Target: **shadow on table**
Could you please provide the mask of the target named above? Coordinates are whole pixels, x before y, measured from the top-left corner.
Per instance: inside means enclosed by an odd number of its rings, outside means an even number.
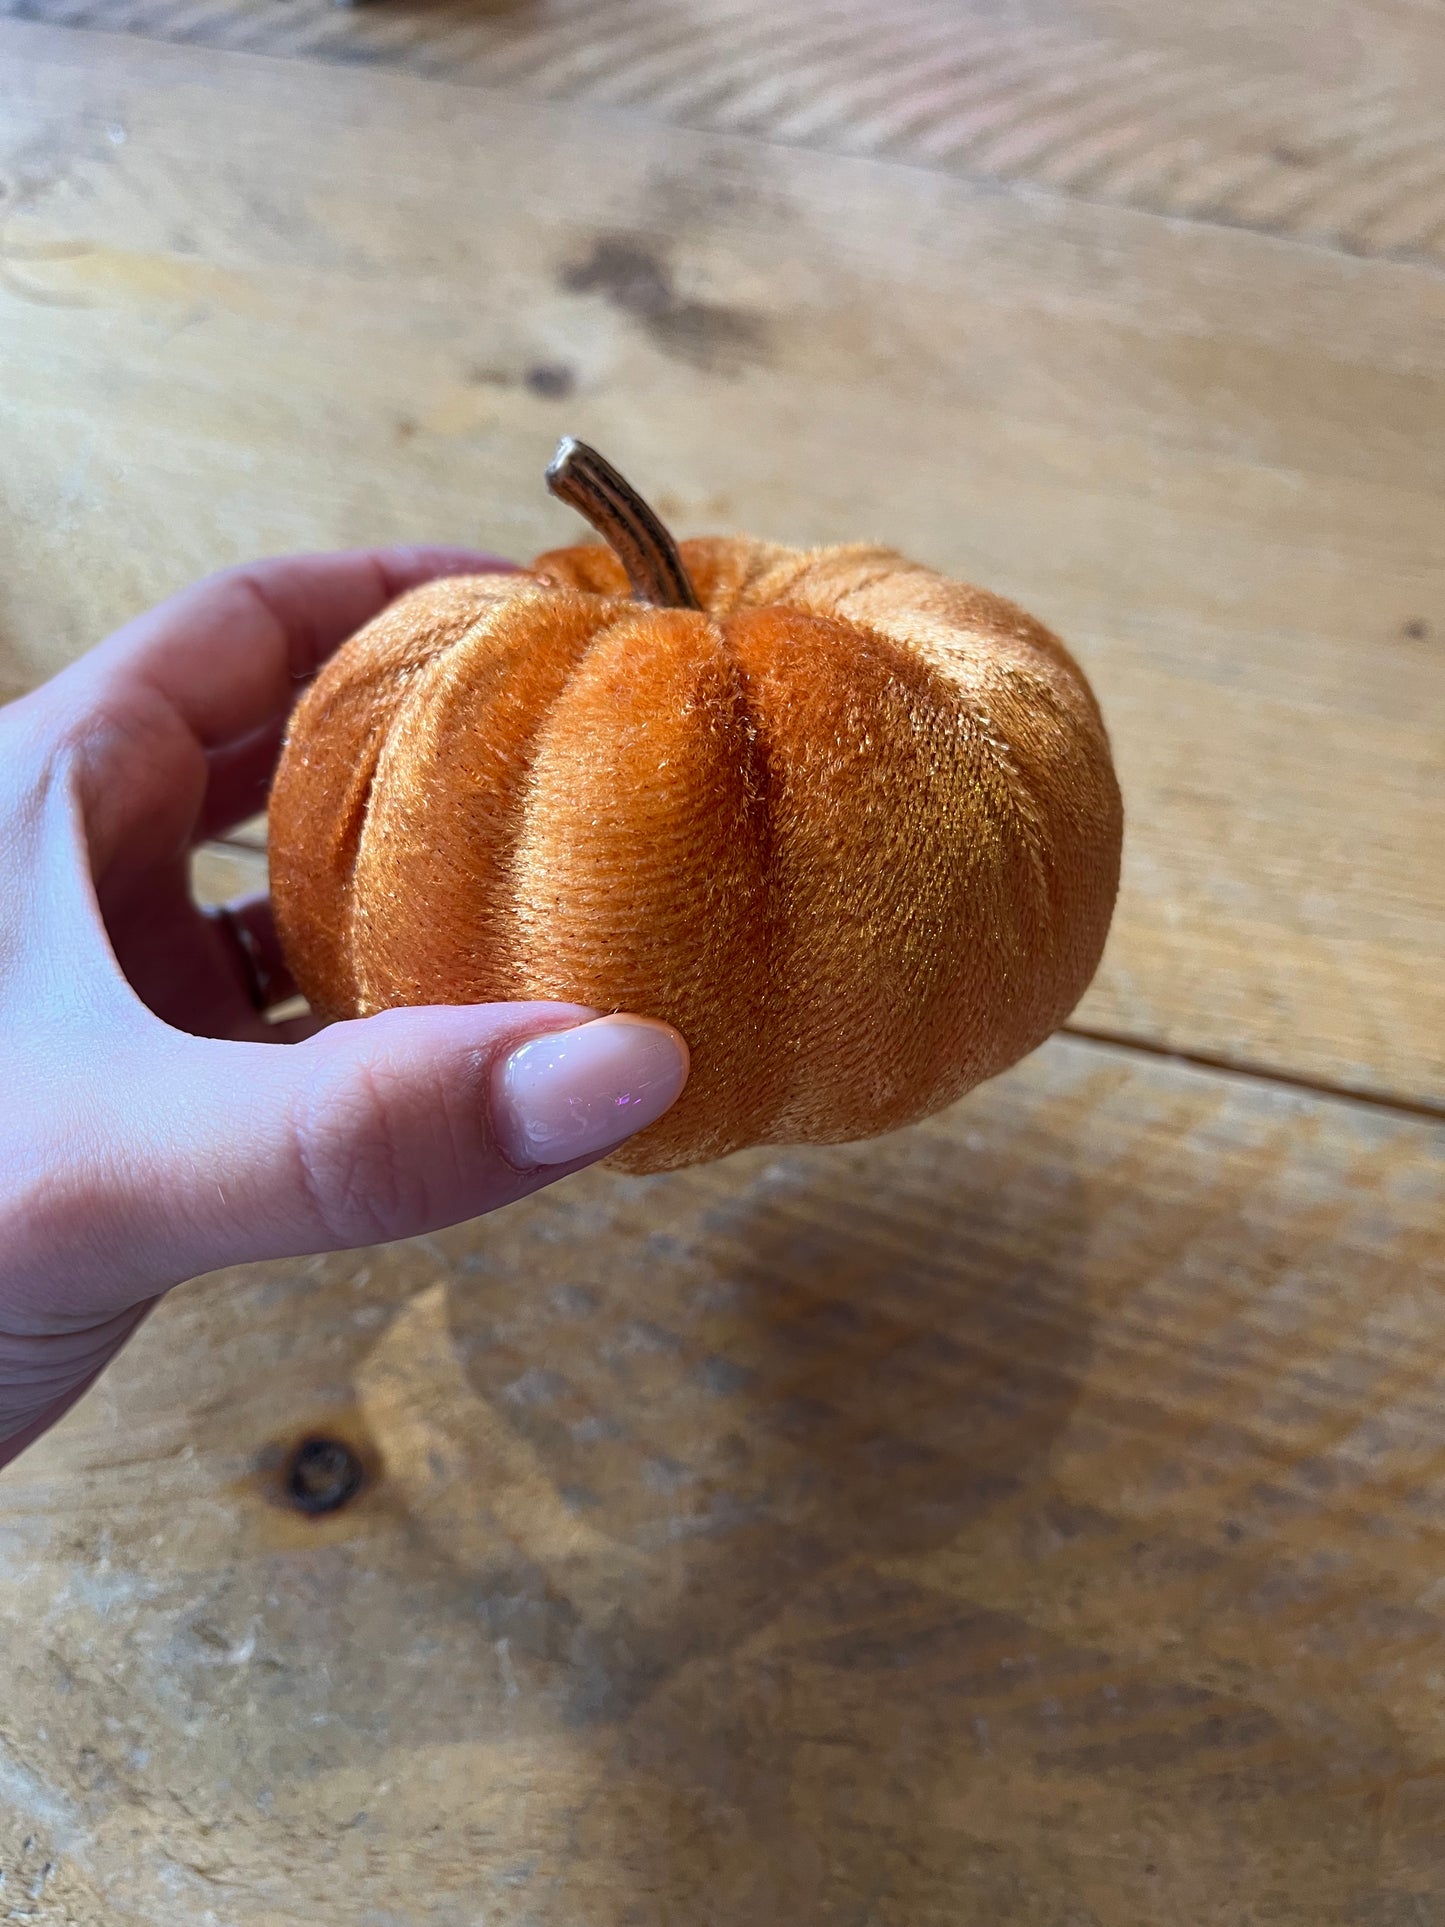
[[[1019,1644],[995,1616],[970,1612],[899,1567],[929,1559],[1031,1490],[1072,1405],[1089,1338],[1075,1271],[1088,1232],[1080,1184],[1066,1169],[966,1145],[955,1121],[865,1145],[734,1167],[736,1176],[667,1179],[644,1208],[646,1222],[678,1222],[638,1241],[633,1275],[504,1387],[519,1358],[498,1364],[498,1288],[450,1295],[454,1341],[489,1406],[508,1399],[557,1489],[572,1494],[585,1529],[602,1528],[624,1557],[549,1568],[550,1591],[565,1619],[548,1637],[564,1667],[566,1718],[583,1733],[616,1733],[608,1773],[575,1821],[575,1845],[558,1874],[561,1891],[596,1923],[704,1918],[729,1927],[818,1918],[844,1866],[852,1920],[872,1884],[897,1885],[875,1817],[899,1798],[916,1809],[908,1777],[940,1744],[929,1700],[947,1707],[946,1748],[976,1756],[981,1739],[959,1715],[961,1679],[985,1648]],[[586,1239],[554,1246],[548,1273],[585,1277]],[[590,1303],[587,1286],[570,1283],[571,1304]]]

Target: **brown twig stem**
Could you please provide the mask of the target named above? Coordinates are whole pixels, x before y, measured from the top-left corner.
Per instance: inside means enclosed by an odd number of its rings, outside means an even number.
[[[699,610],[701,606],[675,540],[649,505],[603,457],[586,444],[569,437],[563,439],[545,475],[549,491],[584,517],[604,537],[622,563],[636,600],[658,607]]]

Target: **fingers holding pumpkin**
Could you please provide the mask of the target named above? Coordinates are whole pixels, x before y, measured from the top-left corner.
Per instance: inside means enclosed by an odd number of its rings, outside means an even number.
[[[176,1059],[164,1105],[150,1106],[155,1142],[137,1164],[152,1174],[143,1187],[152,1237],[165,1241],[153,1261],[173,1277],[254,1259],[345,1248],[419,1234],[495,1209],[599,1158],[661,1116],[680,1095],[688,1073],[687,1044],[665,1023],[566,1005],[395,1008],[372,1018],[344,1022],[286,1050],[197,1042]]]
[[[279,645],[289,666],[288,680],[272,693],[281,699],[255,729],[208,749],[208,785],[198,836],[220,835],[264,808],[294,702],[316,672],[358,625],[351,624],[361,589],[353,582],[351,564],[374,564],[376,592],[383,598],[371,614],[433,581],[440,585],[457,576],[491,578],[517,575],[516,566],[496,557],[464,550],[423,548],[364,552],[357,556],[298,557],[257,565],[242,574],[280,625],[281,634],[270,643],[273,654]],[[269,586],[273,570],[291,585],[290,601]],[[220,577],[214,586],[224,588],[231,578]],[[316,609],[307,612],[307,598],[315,598]]]
[[[212,576],[124,626],[76,667],[89,679],[141,682],[163,697],[181,717],[202,747],[210,750],[234,744],[285,719],[299,687],[341,643],[403,593],[442,575],[512,573],[514,564],[476,551],[443,547],[402,547],[274,558]]]
[[[441,576],[513,576],[514,565],[479,552],[452,548],[399,548],[277,558],[217,575],[131,622],[37,693],[52,727],[79,750],[80,789],[96,873],[115,865],[139,873],[254,813],[264,799],[291,709],[304,686],[335,648],[397,598]]]

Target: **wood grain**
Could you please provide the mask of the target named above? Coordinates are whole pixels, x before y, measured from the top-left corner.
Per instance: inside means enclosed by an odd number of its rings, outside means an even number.
[[[627,1927],[855,1927],[1029,1927],[1428,1922],[1445,1878],[1441,1687],[1445,1360],[1445,1129],[1355,1106],[1058,1039],[1026,1066],[927,1127],[847,1151],[765,1155],[653,1181],[591,1173],[485,1223],[407,1246],[218,1275],[177,1293],[78,1412],[0,1481],[0,1864],[46,1920],[190,1927],[192,1922]],[[363,1497],[330,1518],[302,1519],[282,1504],[278,1462],[306,1432],[348,1439],[374,1471]]]
[[[1296,236],[1357,252],[1445,260],[1445,40],[1433,0],[1271,0],[1218,0],[1016,0],[1008,6],[896,0],[883,9],[864,0],[550,0],[550,5],[476,4],[476,0],[386,0],[340,9],[330,0],[186,0],[0,0],[0,13],[266,54],[392,67],[520,96],[586,103],[694,128],[738,132],[839,153],[880,155],[985,180]]]
[[[1112,210],[999,195],[908,169],[612,123],[417,81],[215,55],[3,23],[0,98],[11,214],[1,228],[7,519],[0,528],[0,677],[35,678],[135,609],[215,565],[271,549],[413,536],[476,539],[522,556],[569,534],[538,478],[558,431],[576,431],[612,453],[684,532],[733,525],[804,543],[873,535],[1018,597],[1071,639],[1099,690],[1115,739],[1129,817],[1124,894],[1105,967],[1078,1020],[1101,1033],[1426,1105],[1445,1100],[1445,873],[1438,864],[1445,574],[1439,543],[1445,282],[1435,274]]]
[[[1408,1111],[1445,1097],[1439,863],[1443,281],[1434,272],[945,179],[952,167],[1166,206],[1220,179],[1218,219],[1252,219],[1292,168],[1330,214],[1268,218],[1361,248],[1422,247],[1439,155],[1409,145],[1439,106],[1432,7],[1338,0],[1328,8],[1096,4],[759,10],[758,0],[338,9],[120,0],[105,16],[140,32],[423,65],[498,92],[0,24],[0,693],[29,685],[133,609],[213,566],[275,547],[422,536],[479,538],[523,555],[569,532],[538,484],[556,433],[581,431],[623,460],[681,529],[738,525],[805,542],[873,532],[1019,596],[1070,635],[1105,700],[1131,814],[1126,886],[1106,968],[1079,1020],[1130,1045],[1063,1037],[938,1120],[864,1147],[743,1157],[658,1179],[588,1173],[489,1220],[408,1245],[221,1273],[175,1293],[69,1419],[0,1478],[0,1918],[91,1927],[1065,1927],[1435,1927],[1444,1891],[1445,1125]],[[307,1434],[347,1441],[368,1473],[359,1499],[305,1519],[285,1498],[285,1455]],[[926,162],[905,168],[528,104],[543,94]],[[262,886],[256,826],[194,862],[203,901]],[[1172,1049],[1378,1092],[1371,1104],[1168,1060]],[[1319,149],[1259,159],[1313,127]]]
[[[99,1927],[354,1927],[959,1927],[1238,1927],[1424,1927],[1445,1885],[1439,1573],[1445,1506],[1445,1128],[1423,1118],[1062,1038],[940,1120],[867,1147],[745,1158],[660,1180],[589,1174],[482,1224],[390,1249],[221,1273],[173,1296],[106,1380],[0,1483],[0,1896],[8,1916]],[[23,209],[6,226],[4,674],[31,681],[123,613],[219,561],[288,543],[478,533],[524,552],[564,531],[532,480],[557,428],[578,426],[675,491],[667,512],[818,540],[869,525],[1023,596],[1071,633],[1105,697],[1133,811],[1128,885],[1108,969],[1084,1018],[1141,1039],[1439,1097],[1428,962],[1443,920],[1427,855],[1438,800],[1435,281],[1096,210],[1045,210],[899,171],[563,122],[410,82],[308,75],[12,30],[0,34],[0,107]],[[349,1441],[370,1473],[360,1499],[330,1518],[302,1519],[284,1501],[284,1454],[308,1433]],[[199,853],[197,893],[214,901],[260,885],[264,853],[234,846]]]

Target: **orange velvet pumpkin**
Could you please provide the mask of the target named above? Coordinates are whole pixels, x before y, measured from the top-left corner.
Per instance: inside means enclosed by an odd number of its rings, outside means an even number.
[[[871,546],[798,552],[742,536],[672,543],[650,513],[592,452],[565,443],[560,492],[604,528],[616,546],[554,550],[524,573],[443,580],[404,596],[328,662],[295,711],[270,804],[272,891],[279,930],[297,981],[316,1009],[340,1017],[405,1004],[549,998],[668,1019],[691,1045],[693,1076],[676,1108],[613,1156],[632,1171],[677,1167],[760,1142],[837,1142],[877,1133],[926,1116],[1025,1055],[1062,1022],[1087,986],[1103,949],[1119,876],[1121,806],[1100,713],[1079,669],[1054,635],[1010,603]]]

